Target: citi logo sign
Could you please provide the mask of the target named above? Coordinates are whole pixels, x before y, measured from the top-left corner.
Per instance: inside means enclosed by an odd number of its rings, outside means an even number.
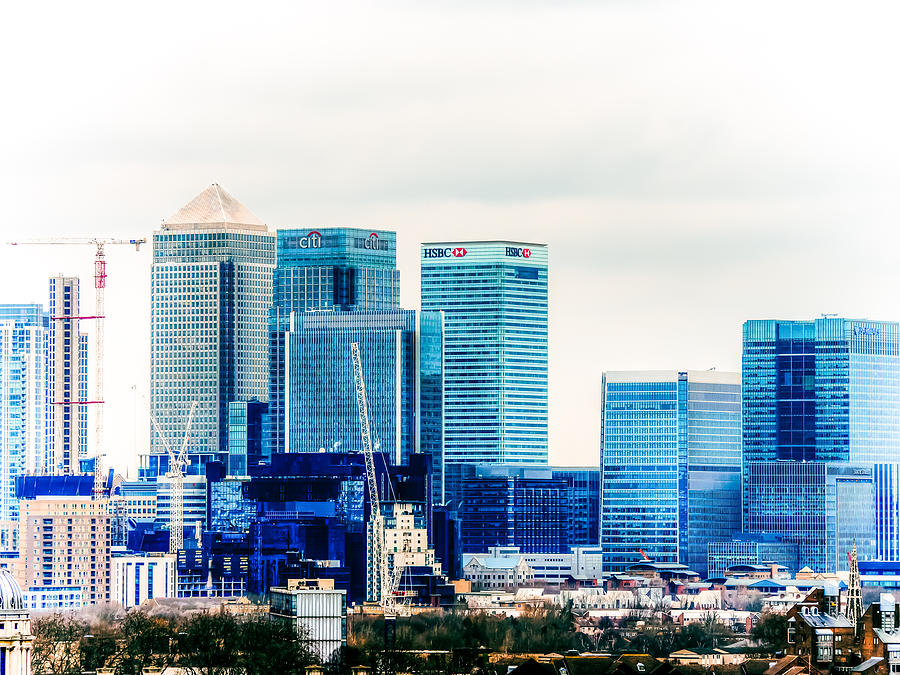
[[[467,250],[462,247],[451,248],[432,248],[424,249],[424,255],[425,259],[434,258],[464,257],[467,253]]]
[[[299,243],[299,247],[303,249],[312,248],[320,248],[322,238],[320,233],[316,231],[311,231],[304,237],[300,238]]]
[[[376,232],[372,232],[364,242],[364,248],[371,250],[384,250],[385,246],[380,240]]]
[[[506,257],[515,257],[530,258],[532,254],[531,249],[527,248],[510,247],[506,247]]]

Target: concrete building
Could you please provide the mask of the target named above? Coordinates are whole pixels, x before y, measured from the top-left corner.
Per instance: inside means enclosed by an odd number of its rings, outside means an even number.
[[[602,389],[601,444],[602,460],[601,541],[604,552],[604,567],[609,571],[620,572],[641,558],[640,549],[659,563],[683,563],[705,577],[709,542],[729,540],[741,529],[741,389],[739,373],[712,371],[625,371],[604,373]]]
[[[43,472],[54,474],[73,475],[81,473],[80,460],[87,458],[87,406],[84,402],[88,400],[87,377],[87,360],[88,356],[87,335],[80,332],[80,319],[81,313],[79,292],[80,284],[78,277],[60,275],[49,279],[49,363],[48,374],[51,403],[50,437]]]
[[[32,648],[34,637],[31,633],[31,618],[21,590],[12,574],[5,570],[0,570],[0,672],[4,675],[31,675]]]
[[[421,247],[421,310],[444,312],[444,431],[445,487],[448,499],[458,500],[459,480],[453,467],[460,463],[508,463],[547,464],[548,453],[548,251],[546,245],[501,241],[423,243]]]
[[[191,476],[184,477],[182,498],[183,506],[183,522],[186,533],[198,523],[203,530],[207,527],[207,482],[205,476]],[[166,527],[170,524],[171,516],[171,479],[165,476],[159,476],[156,482],[157,491],[156,502],[156,522]]]
[[[30,590],[43,589],[80,588],[86,605],[110,601],[110,519],[108,498],[92,499],[93,477],[89,476],[68,476],[24,477],[19,480],[17,493],[20,501],[19,542],[19,557],[14,566],[16,578],[20,584]]]
[[[134,555],[114,555],[111,560],[111,601],[121,604],[126,609],[139,606],[146,600],[163,597],[176,597],[176,576],[177,560],[175,554],[159,553]]]
[[[192,425],[188,472],[202,476],[205,464],[212,460],[227,461],[228,404],[233,401],[266,400],[268,392],[269,346],[267,319],[272,299],[272,275],[275,264],[275,238],[262,221],[215,183],[162,224],[162,228],[153,234],[153,261],[151,271],[151,408],[161,432],[152,432],[150,454],[141,456],[140,476],[149,479],[167,473],[168,457],[163,440],[174,446],[181,443],[192,402],[198,402]]]
[[[50,612],[80,611],[85,606],[82,589],[76,586],[64,587],[33,587],[23,592],[25,607],[31,611]]]
[[[270,605],[270,616],[274,620],[285,622],[293,626],[299,634],[305,637],[312,650],[323,663],[331,660],[341,648],[346,645],[347,629],[347,613],[346,590],[335,590],[333,580],[317,579],[315,580],[290,580],[287,587],[273,587],[269,589]]]
[[[487,560],[507,559],[517,563],[519,559],[524,559],[532,573],[531,582],[559,586],[574,582],[582,582],[595,583],[603,577],[603,555],[600,547],[573,547],[569,553],[522,553],[518,547],[500,547],[490,547],[487,552],[474,554],[468,553],[463,555],[464,566],[476,558],[482,561]]]
[[[385,531],[384,537],[388,577],[393,578],[399,573],[399,590],[406,590],[403,585],[409,582],[410,568],[420,569],[425,568],[435,576],[441,576],[441,568],[436,558],[434,549],[429,547],[425,505],[417,503],[394,502],[382,504]],[[368,585],[368,596],[372,598],[376,597],[375,588],[376,579],[372,576],[374,568],[370,545],[367,549]],[[404,568],[405,572],[397,572],[398,567]]]
[[[495,590],[511,591],[523,586],[533,585],[535,579],[534,571],[528,563],[523,555],[494,555],[489,551],[487,555],[472,555],[463,565],[464,579],[470,582],[472,591]]]

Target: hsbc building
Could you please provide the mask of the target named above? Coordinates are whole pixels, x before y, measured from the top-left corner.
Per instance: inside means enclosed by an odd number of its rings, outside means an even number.
[[[467,463],[547,463],[547,415],[548,253],[546,244],[511,241],[447,241],[421,244],[421,309],[444,311],[444,453],[447,498],[454,499],[453,464]]]

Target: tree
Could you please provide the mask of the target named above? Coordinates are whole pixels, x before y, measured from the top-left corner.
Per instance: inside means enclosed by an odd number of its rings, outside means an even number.
[[[231,615],[221,612],[203,612],[190,617],[181,625],[177,638],[177,664],[192,675],[231,675],[241,672],[238,664],[239,656],[239,630],[237,620]]]
[[[305,668],[316,661],[306,643],[306,635],[300,636],[292,625],[279,621],[273,621],[266,615],[258,615],[242,622],[239,626],[241,661],[245,675],[268,675],[275,672],[284,675],[305,672]]]
[[[34,636],[32,656],[32,667],[34,672],[49,675],[80,675],[82,668],[80,642],[86,631],[86,625],[70,614],[55,613],[36,620],[32,625]]]
[[[780,651],[784,649],[786,645],[787,635],[787,620],[784,615],[771,612],[765,612],[761,614],[759,619],[751,631],[751,635],[774,652]]]
[[[176,634],[170,621],[160,617],[151,617],[141,610],[131,610],[126,616],[121,627],[121,645],[115,656],[116,672],[122,675],[140,675],[146,667],[153,667],[163,669],[174,662],[173,643]]]

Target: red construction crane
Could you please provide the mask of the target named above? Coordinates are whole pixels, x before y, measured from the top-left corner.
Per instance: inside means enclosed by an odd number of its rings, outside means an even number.
[[[141,244],[146,243],[146,238],[134,239],[125,239],[90,237],[83,238],[67,237],[59,237],[7,242],[11,245],[87,245],[95,247],[94,271],[95,305],[94,315],[73,317],[50,317],[54,320],[71,319],[75,318],[96,320],[95,335],[94,394],[91,401],[77,401],[68,403],[78,405],[96,405],[95,429],[94,497],[99,498],[103,492],[102,465],[103,447],[104,359],[104,336],[106,269],[105,246],[126,244],[135,246],[135,250],[139,250]]]

